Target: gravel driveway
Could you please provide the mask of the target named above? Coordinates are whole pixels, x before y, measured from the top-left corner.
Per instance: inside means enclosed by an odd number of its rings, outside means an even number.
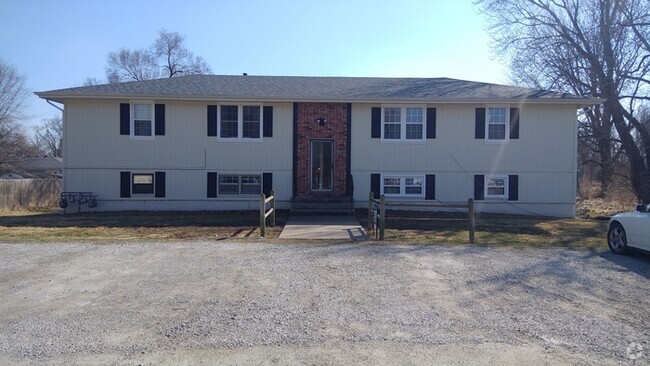
[[[0,364],[116,364],[120,365],[177,364],[368,364],[650,364],[650,256],[614,256],[603,250],[599,252],[558,249],[515,249],[469,246],[347,244],[311,244],[207,243],[185,242],[181,243],[77,244],[0,244]]]

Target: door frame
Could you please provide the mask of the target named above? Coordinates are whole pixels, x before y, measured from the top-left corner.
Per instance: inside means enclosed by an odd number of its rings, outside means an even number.
[[[315,139],[310,139],[309,142],[309,181],[309,191],[312,192],[319,193],[334,192],[334,171],[335,167],[334,152],[334,139],[325,139],[317,138]],[[325,142],[330,144],[330,160],[331,164],[330,171],[330,181],[331,187],[328,189],[313,189],[313,154],[314,142]]]

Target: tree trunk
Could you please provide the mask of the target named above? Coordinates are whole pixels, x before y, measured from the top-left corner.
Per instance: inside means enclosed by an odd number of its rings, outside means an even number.
[[[617,99],[609,99],[606,103],[611,108],[614,125],[618,134],[624,151],[630,163],[630,176],[633,189],[638,199],[645,204],[650,203],[650,170],[644,158],[631,133],[627,124],[626,124],[623,110],[624,108]]]

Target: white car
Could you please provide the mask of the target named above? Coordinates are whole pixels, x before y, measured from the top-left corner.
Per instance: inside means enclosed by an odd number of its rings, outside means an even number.
[[[625,252],[629,248],[639,249],[650,252],[650,205],[642,204],[638,204],[635,212],[626,212],[617,214],[611,217],[608,226],[608,245],[611,251],[617,254]]]

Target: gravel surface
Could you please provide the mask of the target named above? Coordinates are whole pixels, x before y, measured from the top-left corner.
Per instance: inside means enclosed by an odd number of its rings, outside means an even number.
[[[650,258],[646,255],[616,256],[604,251],[581,251],[561,249],[512,249],[476,246],[341,244],[182,243],[106,244],[0,244],[0,364],[271,364],[435,364],[650,364]]]

